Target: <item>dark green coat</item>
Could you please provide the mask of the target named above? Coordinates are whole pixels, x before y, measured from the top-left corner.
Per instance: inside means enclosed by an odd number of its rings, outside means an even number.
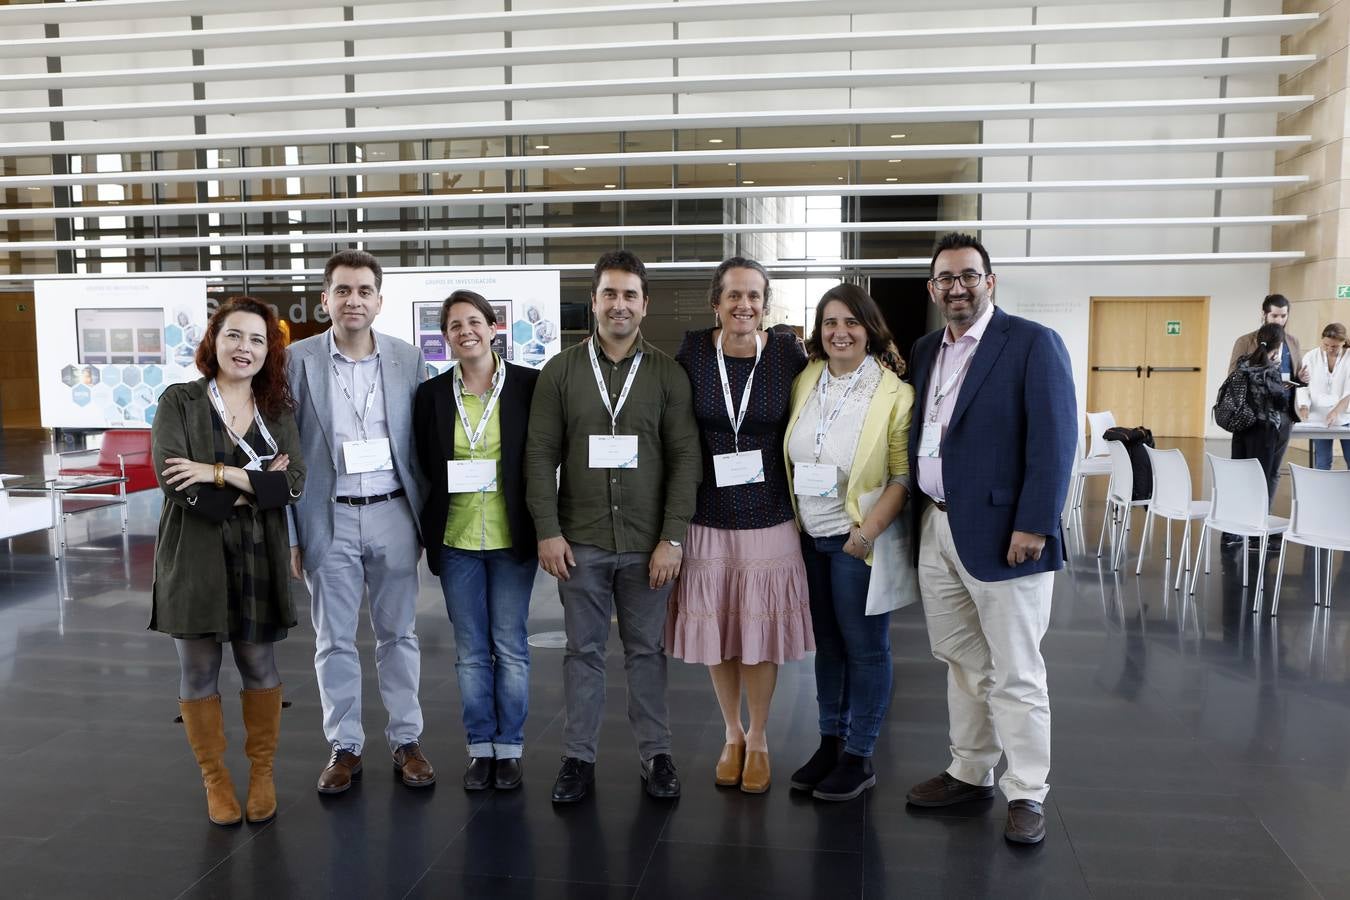
[[[160,483],[165,496],[158,531],[150,629],[172,634],[224,634],[229,632],[222,523],[231,515],[239,489],[197,483],[179,492]],[[255,503],[263,523],[271,590],[256,598],[255,608],[243,609],[244,616],[256,622],[291,627],[297,623],[289,588],[289,544],[286,507],[301,496],[306,474],[294,417],[289,412],[276,419],[263,416],[280,452],[290,456],[286,472],[249,472]],[[160,399],[152,427],[152,454],[157,478],[162,478],[166,459],[174,456],[212,464],[215,460],[212,411],[205,378],[194,382],[170,385]]]

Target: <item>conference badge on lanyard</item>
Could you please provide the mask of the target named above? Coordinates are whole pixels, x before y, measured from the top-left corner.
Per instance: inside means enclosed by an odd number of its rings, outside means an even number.
[[[748,484],[761,483],[765,481],[762,453],[759,449],[742,452],[739,449],[739,432],[746,416],[750,401],[754,375],[762,354],[761,335],[755,334],[755,360],[742,392],[739,412],[735,410],[723,349],[724,330],[719,330],[716,346],[716,356],[723,397],[729,421],[733,430],[734,452],[713,455],[716,486],[720,488]]]
[[[488,493],[497,491],[497,461],[493,459],[477,459],[476,453],[504,387],[506,364],[498,360],[491,393],[476,427],[471,426],[463,398],[463,385],[458,371],[453,377],[453,394],[460,421],[468,443],[469,459],[447,459],[447,493]]]
[[[616,434],[617,418],[628,397],[643,358],[642,350],[636,353],[616,403],[612,405],[598,359],[598,341],[593,339],[591,343],[590,361],[602,402],[610,418],[611,430],[610,435],[590,435],[589,440],[589,467],[601,469],[638,469],[638,436]]]
[[[271,460],[277,455],[278,446],[263,420],[255,402],[254,407],[254,421],[261,436],[272,452],[265,456],[260,456],[246,440],[243,436],[236,434],[230,426],[230,416],[226,408],[214,377],[208,384],[208,392],[210,399],[228,434],[249,458],[249,462],[244,466],[245,470],[262,471],[264,462]]]
[[[826,414],[826,391],[830,378],[828,366],[823,369],[817,386],[820,416],[816,430],[814,442],[814,463],[798,463],[794,467],[793,481],[794,493],[800,496],[810,496],[836,499],[839,495],[838,470],[836,465],[819,463],[824,447],[825,435],[840,415],[849,397],[857,385],[868,366],[876,364],[874,359],[868,355],[853,373],[840,397],[830,412]]]
[[[923,422],[917,456],[921,458],[940,458],[944,427],[938,421],[944,401],[950,397],[971,358],[972,354],[938,387],[934,381],[935,388],[930,401],[927,419]],[[945,343],[939,352],[938,373],[941,367],[941,355],[947,351]]]
[[[357,408],[351,391],[343,380],[335,363],[330,360],[330,365],[337,383],[356,416],[362,439],[345,441],[342,446],[345,474],[362,474],[379,471],[393,470],[392,449],[388,437],[369,439],[366,430],[366,423],[374,404],[376,395],[382,376],[382,361],[377,359],[377,372],[367,392],[363,410]]]

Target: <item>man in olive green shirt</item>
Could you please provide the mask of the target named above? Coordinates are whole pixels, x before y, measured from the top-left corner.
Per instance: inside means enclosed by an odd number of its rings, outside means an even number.
[[[663,643],[667,597],[682,562],[682,543],[693,511],[702,468],[688,376],[676,362],[643,340],[639,328],[649,302],[645,266],[632,252],[616,251],[601,256],[593,273],[592,308],[597,328],[590,340],[561,352],[543,367],[533,398],[525,456],[528,507],[536,525],[540,565],[559,580],[567,642],[564,662],[565,758],[553,791],[553,802],[577,802],[586,796],[591,785],[605,693],[605,654],[611,616],[616,610],[628,678],[628,716],[638,741],[647,793],[664,799],[679,796],[680,785],[671,756],[666,699],[666,660]]]

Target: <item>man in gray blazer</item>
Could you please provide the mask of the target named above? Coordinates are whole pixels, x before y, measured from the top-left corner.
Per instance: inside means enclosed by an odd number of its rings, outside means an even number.
[[[375,257],[362,251],[344,250],[326,263],[322,303],[332,322],[330,330],[298,342],[289,348],[287,374],[297,405],[295,415],[306,460],[312,460],[306,497],[293,507],[292,572],[308,584],[316,639],[315,664],[330,758],[318,781],[318,791],[329,795],[346,791],[360,771],[364,739],[361,717],[361,666],[355,640],[362,597],[369,594],[371,623],[376,637],[376,667],[380,692],[390,718],[385,734],[404,783],[414,788],[433,785],[436,774],[419,747],[423,721],[419,700],[420,652],[415,627],[420,542],[415,511],[422,507],[423,490],[413,454],[411,413],[414,393],[426,370],[421,352],[408,343],[374,331],[371,326],[382,305],[382,270]]]

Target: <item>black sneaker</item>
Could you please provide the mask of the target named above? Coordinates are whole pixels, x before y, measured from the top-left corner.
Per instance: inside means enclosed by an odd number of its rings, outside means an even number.
[[[553,788],[551,800],[555,803],[573,803],[584,799],[594,782],[594,764],[572,757],[564,757],[563,762]]]
[[[862,757],[844,751],[834,770],[820,782],[812,792],[812,796],[817,799],[836,802],[852,800],[876,784],[876,778],[869,757]]]
[[[671,754],[661,753],[642,763],[641,776],[646,785],[646,791],[650,796],[660,799],[671,799],[680,797],[680,784]]]
[[[790,777],[790,787],[797,790],[811,791],[830,774],[837,765],[844,746],[843,739],[830,735],[822,735],[820,745],[811,758]]]

